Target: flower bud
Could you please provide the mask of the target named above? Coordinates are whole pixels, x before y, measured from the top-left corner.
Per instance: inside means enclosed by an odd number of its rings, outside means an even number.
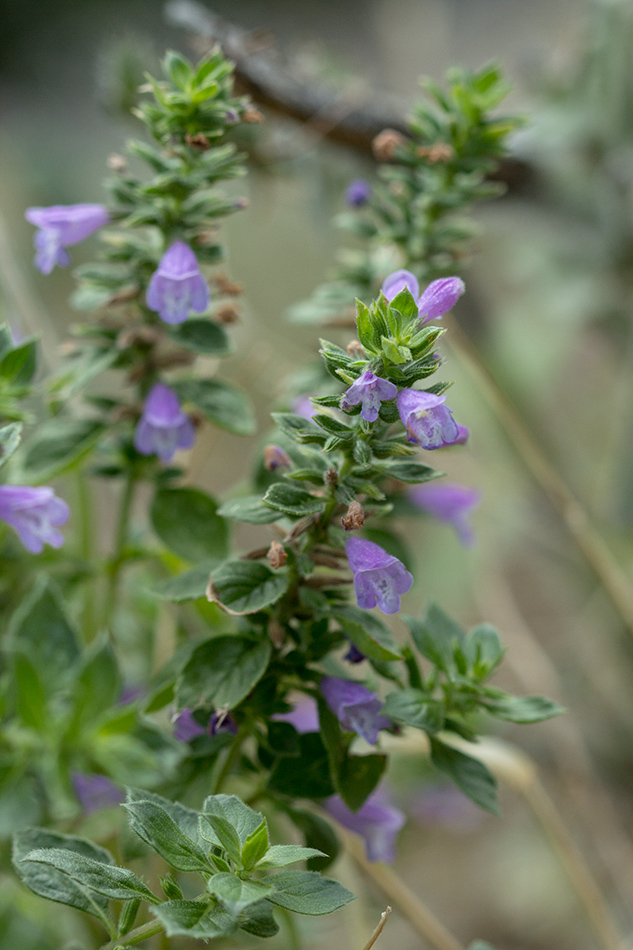
[[[386,128],[379,133],[374,139],[372,143],[372,150],[377,161],[382,162],[388,162],[393,160],[395,156],[396,150],[406,144],[406,139],[401,133],[394,129]]]
[[[342,527],[347,531],[358,530],[363,527],[365,520],[365,516],[363,506],[356,500],[350,503],[347,513],[341,520]]]

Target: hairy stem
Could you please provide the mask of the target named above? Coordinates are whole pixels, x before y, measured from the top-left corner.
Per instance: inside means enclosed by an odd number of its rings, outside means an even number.
[[[114,939],[101,947],[100,950],[116,950],[123,947],[131,945],[135,945],[157,934],[161,933],[164,929],[164,925],[159,920],[153,920],[136,928],[120,938]]]
[[[104,614],[105,624],[110,621],[116,611],[119,584],[121,571],[125,560],[124,553],[128,538],[130,515],[137,481],[133,472],[129,470],[121,498],[115,539],[114,550],[108,573],[108,581]]]

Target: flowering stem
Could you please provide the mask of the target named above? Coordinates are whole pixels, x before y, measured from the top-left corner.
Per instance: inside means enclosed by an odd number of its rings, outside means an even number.
[[[449,337],[454,343],[458,355],[476,379],[481,391],[485,393],[499,421],[535,479],[561,517],[574,541],[616,609],[629,634],[633,637],[633,591],[624,572],[600,536],[591,525],[588,515],[546,457],[497,382],[481,360],[476,350],[453,320]]]
[[[104,615],[106,623],[111,619],[116,609],[117,595],[121,569],[125,560],[124,553],[128,537],[130,515],[137,481],[134,471],[129,470],[121,499],[115,541],[114,551],[108,574],[108,583]]]
[[[80,547],[81,557],[89,569],[94,557],[93,502],[90,484],[85,472],[80,470],[77,479],[77,491],[79,514]],[[84,638],[87,643],[91,641],[96,631],[95,600],[95,582],[93,577],[89,576],[86,580],[84,586],[84,601],[82,623]]]
[[[248,734],[248,730],[245,723],[239,732],[230,748],[221,768],[212,784],[212,790],[211,794],[218,794],[222,789],[240,753],[241,746]]]
[[[344,842],[345,846],[361,869],[407,919],[417,933],[421,936],[436,950],[464,950],[463,945],[432,913],[412,891],[392,868],[384,864],[371,862],[366,857],[363,846],[357,837],[338,825],[338,831]]]
[[[385,926],[388,919],[392,911],[391,905],[386,908],[382,913],[378,924],[374,930],[369,940],[363,949],[364,950],[372,950],[372,949]]]

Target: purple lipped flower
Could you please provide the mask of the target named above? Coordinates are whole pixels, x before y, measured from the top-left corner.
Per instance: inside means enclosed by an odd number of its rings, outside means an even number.
[[[172,721],[174,729],[173,734],[175,739],[183,743],[187,743],[200,736],[207,734],[207,729],[198,722],[190,708],[184,708],[181,712],[174,717]]]
[[[395,859],[395,850],[397,835],[405,823],[407,817],[393,805],[383,788],[379,788],[369,797],[357,812],[352,812],[337,794],[326,799],[323,804],[328,813],[344,827],[364,838],[367,856],[370,861],[383,861],[391,864]]]
[[[145,455],[157,454],[163,463],[168,463],[178,449],[189,449],[195,442],[195,428],[191,420],[182,410],[177,396],[170,388],[157,382],[152,388],[145,402],[142,415],[136,427],[134,438],[134,446],[139,453]]]
[[[423,323],[439,318],[451,310],[459,298],[465,291],[465,286],[461,278],[455,276],[435,280],[428,286],[418,301],[419,313]]]
[[[367,422],[373,422],[377,420],[381,403],[395,398],[398,391],[396,386],[392,383],[375,375],[371,370],[366,370],[350,387],[342,397],[340,404],[341,410],[348,411],[353,406],[362,403],[361,415]]]
[[[313,405],[310,397],[306,393],[294,399],[292,403],[292,409],[296,414],[301,416],[306,419],[311,419],[318,411]]]
[[[428,450],[436,449],[456,443],[460,437],[460,429],[454,419],[450,408],[444,405],[446,397],[414,389],[404,389],[399,392],[396,401],[401,420],[407,431],[408,441],[416,443]]]
[[[35,266],[44,274],[49,274],[56,265],[67,266],[70,262],[70,257],[65,248],[83,240],[109,222],[109,216],[105,207],[98,204],[77,204],[68,206],[32,207],[25,210],[25,218],[38,229],[34,237],[34,244],[36,249]]]
[[[299,734],[304,734],[314,732],[319,732],[320,728],[317,705],[315,700],[311,696],[303,695],[301,697],[290,711],[285,713],[277,713],[270,716],[273,721],[285,722],[291,724]]]
[[[72,782],[76,797],[85,812],[90,813],[104,808],[122,804],[125,798],[123,791],[108,778],[100,774],[89,774],[78,772],[72,772]]]
[[[329,708],[336,716],[343,728],[362,736],[369,744],[376,745],[380,729],[388,728],[392,721],[380,713],[384,705],[378,696],[360,683],[335,677],[326,676],[321,679],[320,686],[321,691]]]
[[[384,280],[381,288],[384,295],[389,301],[393,300],[405,288],[409,290],[416,301],[418,300],[420,294],[419,283],[414,274],[407,270],[403,269],[395,272],[390,275]]]
[[[346,551],[350,567],[354,574],[354,586],[358,606],[367,609],[377,606],[386,614],[396,613],[400,608],[400,595],[409,591],[413,583],[413,577],[406,569],[402,562],[375,543],[353,536],[346,543]]]
[[[347,204],[353,207],[359,207],[365,205],[371,194],[371,185],[364,179],[353,179],[348,186],[345,195],[345,200]]]
[[[190,311],[201,313],[205,311],[209,305],[210,297],[208,285],[200,272],[196,256],[189,246],[183,242],[177,241],[171,245],[163,255],[157,269],[151,277],[146,296],[147,306],[158,313],[162,320],[169,324],[179,324],[186,320]]]
[[[453,526],[463,546],[471,546],[474,542],[474,534],[469,519],[470,512],[480,503],[481,493],[475,489],[454,483],[434,482],[419,485],[409,491],[409,498],[413,504],[429,513],[439,520],[449,523]]]
[[[473,831],[481,825],[485,813],[452,784],[441,782],[427,785],[411,798],[407,806],[408,813],[423,825],[439,825],[455,832],[462,832]]]
[[[366,655],[362,653],[354,643],[350,641],[348,651],[344,654],[343,659],[353,664],[357,664],[364,661],[366,659]]]
[[[55,548],[61,547],[64,542],[64,538],[58,527],[66,523],[70,515],[70,509],[66,502],[57,496],[52,488],[9,485],[0,485],[0,518],[15,530],[24,546],[30,553],[37,554],[41,553],[45,543]]]
[[[238,730],[236,722],[226,709],[222,709],[214,712],[210,718],[207,730],[210,736],[215,736],[221,733],[228,733],[237,736]]]
[[[409,289],[418,305],[419,315],[422,323],[439,318],[449,311],[465,291],[465,286],[460,277],[451,277],[443,278],[433,281],[420,297],[419,283],[415,275],[406,270],[400,270],[388,276],[383,283],[382,292],[388,300],[393,300],[405,287]]]
[[[467,427],[457,424],[458,436],[454,444],[458,444],[463,445],[468,441],[469,435],[469,430]]]

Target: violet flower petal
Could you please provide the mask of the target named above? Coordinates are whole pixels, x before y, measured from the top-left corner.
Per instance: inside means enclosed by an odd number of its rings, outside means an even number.
[[[371,691],[360,683],[335,677],[322,677],[320,684],[320,688],[328,706],[338,719],[343,728],[361,735],[370,745],[376,745],[380,729],[391,726],[391,720],[381,714],[383,704],[377,694]]]
[[[45,543],[57,549],[64,543],[64,537],[57,528],[66,523],[70,515],[70,509],[66,502],[59,498],[50,487],[41,487],[2,485],[0,489],[0,518],[15,530],[24,546],[30,553],[37,554],[41,553]]]
[[[121,804],[126,799],[123,791],[106,776],[99,774],[89,774],[78,772],[72,772],[72,782],[76,797],[86,813],[90,813],[104,808]]]
[[[353,406],[362,403],[361,415],[367,422],[373,422],[377,420],[381,402],[393,399],[398,393],[397,387],[389,381],[375,375],[371,370],[367,370],[353,383],[343,396],[340,403],[341,410],[347,411]]]
[[[323,801],[324,807],[333,818],[343,826],[364,838],[367,856],[370,861],[383,861],[391,864],[395,859],[396,840],[399,832],[405,823],[407,817],[391,803],[383,788],[378,788],[365,802],[357,812],[352,812],[337,794]]]
[[[354,179],[349,184],[346,191],[345,196],[346,203],[353,207],[359,207],[365,205],[371,194],[371,185],[364,179]]]
[[[429,450],[456,443],[460,437],[460,430],[454,420],[450,408],[443,405],[446,397],[411,389],[404,389],[399,392],[396,401],[401,420],[407,431],[408,441],[414,442]]]
[[[25,212],[25,218],[39,229],[33,238],[36,250],[35,265],[44,274],[50,273],[55,265],[66,266],[70,263],[70,257],[64,249],[85,239],[110,221],[106,207],[96,204],[79,204],[67,206],[35,207],[28,208]]]
[[[189,449],[195,442],[195,428],[191,420],[182,410],[177,396],[169,387],[157,382],[150,392],[145,402],[143,413],[136,427],[134,438],[134,446],[139,453],[145,455],[157,454],[163,463],[168,463],[178,449]]]
[[[433,281],[426,289],[418,301],[419,315],[423,322],[439,318],[450,310],[465,291],[464,282],[458,277],[449,277]]]
[[[468,517],[471,512],[479,503],[481,499],[481,493],[475,489],[453,483],[439,482],[419,485],[409,491],[409,497],[413,504],[434,516],[439,520],[451,524],[464,546],[471,546],[474,542],[474,533]]]
[[[315,732],[319,732],[320,728],[317,705],[315,700],[311,696],[303,695],[299,701],[294,705],[293,709],[286,713],[276,713],[271,716],[272,721],[286,722],[292,725],[296,730],[300,734]]]
[[[158,313],[163,321],[170,324],[184,323],[191,311],[200,313],[207,309],[210,299],[208,286],[200,272],[197,259],[190,247],[183,242],[177,241],[169,247],[162,257],[158,267],[150,279],[146,295],[147,306]]]
[[[377,606],[386,614],[396,613],[400,608],[400,595],[409,591],[413,583],[413,577],[398,559],[388,554],[379,545],[353,536],[346,543],[346,551],[349,563],[354,575],[354,585],[358,606],[367,609]]]
[[[418,279],[408,270],[403,269],[395,272],[390,275],[384,280],[381,288],[383,293],[387,300],[392,301],[403,289],[408,288],[417,302],[420,292]]]
[[[189,708],[184,708],[172,721],[174,729],[173,733],[174,738],[183,743],[187,743],[197,737],[207,734],[207,729],[199,723],[193,715],[193,711]]]

